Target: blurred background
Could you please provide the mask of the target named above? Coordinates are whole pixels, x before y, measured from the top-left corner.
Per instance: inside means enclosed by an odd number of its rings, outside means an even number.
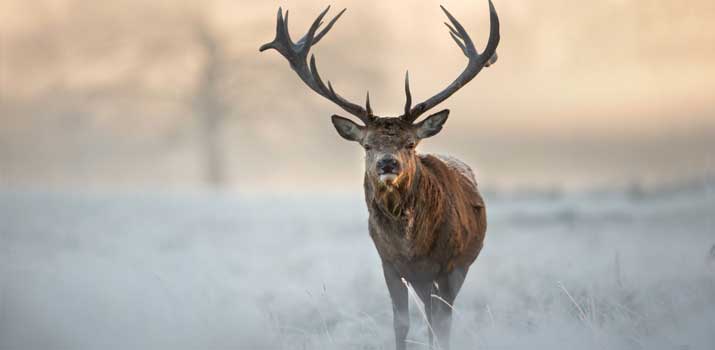
[[[449,36],[437,1],[317,0],[304,1],[188,0],[158,1],[0,0],[0,350],[56,349],[392,349],[392,312],[378,257],[367,231],[367,211],[362,197],[363,149],[338,137],[328,118],[340,109],[306,88],[277,51],[257,52],[260,45],[274,39],[276,8],[290,9],[292,38],[300,38],[325,5],[350,9],[314,49],[321,75],[352,101],[362,103],[367,89],[376,114],[389,117],[402,113],[404,72],[409,68],[414,101],[422,101],[442,89],[460,73],[467,61]],[[453,342],[457,349],[617,349],[710,350],[715,348],[715,106],[715,2],[711,0],[494,1],[502,24],[498,61],[439,107],[452,109],[444,131],[419,145],[421,151],[455,155],[474,167],[489,210],[489,228],[485,245],[454,305]],[[489,32],[487,0],[446,1],[441,2],[461,21],[481,49]],[[410,350],[426,349],[426,324],[413,297],[411,308]]]
[[[324,6],[333,4],[333,14],[344,7],[349,9],[326,38],[313,49],[322,75],[343,95],[361,104],[368,89],[377,115],[398,116],[404,103],[402,84],[405,70],[410,69],[414,99],[422,101],[443,88],[459,74],[467,61],[449,37],[439,5],[444,4],[465,26],[479,48],[484,46],[489,29],[487,1],[285,1],[162,1],[0,0],[0,187],[216,189],[269,192],[362,190],[362,149],[337,137],[328,117],[341,109],[307,89],[276,51],[258,52],[258,46],[273,39],[277,6],[290,9],[292,37],[299,38]],[[714,1],[612,0],[584,4],[565,0],[547,0],[538,2],[500,1],[495,4],[503,26],[498,62],[440,106],[453,111],[442,134],[421,144],[421,151],[455,154],[476,168],[479,181],[489,189],[569,189],[656,186],[700,182],[715,175],[715,26]]]

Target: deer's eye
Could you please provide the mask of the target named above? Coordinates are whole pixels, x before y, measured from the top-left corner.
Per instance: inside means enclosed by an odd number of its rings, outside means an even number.
[[[372,149],[372,145],[366,144],[364,145],[363,146],[366,151],[368,150],[371,150]]]
[[[416,147],[416,143],[414,142],[410,142],[405,145],[405,147],[406,149],[411,150],[415,148]]]

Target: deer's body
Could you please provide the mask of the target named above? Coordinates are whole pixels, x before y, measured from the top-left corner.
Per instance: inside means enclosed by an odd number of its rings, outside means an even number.
[[[442,348],[448,348],[452,305],[469,269],[481,250],[486,232],[486,211],[473,174],[467,165],[453,158],[430,155],[418,155],[413,177],[406,186],[390,189],[374,183],[369,176],[365,177],[365,196],[369,214],[369,231],[382,261],[384,275],[393,302],[394,326],[398,349],[404,349],[404,340],[409,329],[408,298],[405,281],[412,285],[424,305],[431,328],[429,335],[431,345],[435,334]]]
[[[431,155],[419,155],[414,180],[403,188],[390,190],[375,186],[369,177],[365,177],[365,196],[369,214],[369,231],[383,263],[393,266],[408,282],[435,281],[439,276],[447,274],[457,268],[466,270],[477,257],[482,247],[486,231],[486,216],[484,203],[478,191],[474,176],[467,165],[453,158]],[[400,201],[399,208],[391,208],[392,202]]]
[[[364,187],[369,216],[369,231],[381,259],[385,279],[393,305],[396,349],[405,350],[409,324],[407,284],[411,285],[423,302],[429,325],[430,348],[436,341],[440,349],[448,349],[452,309],[452,305],[469,269],[481,250],[486,232],[486,214],[483,200],[479,193],[474,175],[468,166],[455,158],[417,154],[416,147],[421,140],[436,135],[447,120],[449,110],[443,110],[416,122],[420,115],[445,100],[475,77],[484,68],[496,62],[496,51],[499,41],[499,22],[493,4],[489,1],[491,26],[489,40],[483,53],[479,54],[464,28],[446,9],[442,8],[452,25],[446,23],[452,37],[469,60],[467,66],[454,82],[435,95],[413,107],[408,76],[405,77],[406,102],[403,115],[396,117],[379,117],[373,114],[368,95],[365,108],[351,102],[337,94],[330,83],[325,84],[318,73],[314,55],[307,61],[310,48],[323,38],[345,10],[341,12],[318,32],[328,8],[321,13],[304,36],[296,42],[291,41],[287,25],[288,15],[278,11],[275,40],[262,46],[260,50],[275,49],[289,61],[291,67],[309,88],[360,119],[365,125],[360,125],[348,119],[333,114],[332,121],[339,134],[345,139],[359,143],[366,150]]]

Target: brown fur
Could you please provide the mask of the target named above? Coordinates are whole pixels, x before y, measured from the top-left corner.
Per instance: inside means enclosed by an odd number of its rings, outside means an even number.
[[[456,266],[467,267],[476,259],[482,246],[486,230],[486,216],[484,203],[477,189],[469,179],[436,157],[429,155],[421,155],[417,157],[414,174],[405,179],[394,189],[378,186],[366,176],[366,199],[371,216],[370,231],[382,259],[398,266],[406,276],[423,276],[423,272],[429,275],[453,271]],[[404,271],[422,267],[426,267],[426,271]],[[419,261],[423,263],[412,264]]]

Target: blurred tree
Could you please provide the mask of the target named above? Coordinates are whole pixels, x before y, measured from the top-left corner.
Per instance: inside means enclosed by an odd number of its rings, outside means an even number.
[[[199,47],[203,52],[203,62],[199,72],[195,94],[194,107],[195,113],[199,120],[198,140],[204,169],[204,180],[209,186],[220,187],[227,184],[226,166],[223,148],[221,126],[226,117],[227,108],[222,91],[221,81],[226,72],[226,60],[224,48],[214,32],[212,32],[204,22],[198,22],[196,26],[196,39]]]

